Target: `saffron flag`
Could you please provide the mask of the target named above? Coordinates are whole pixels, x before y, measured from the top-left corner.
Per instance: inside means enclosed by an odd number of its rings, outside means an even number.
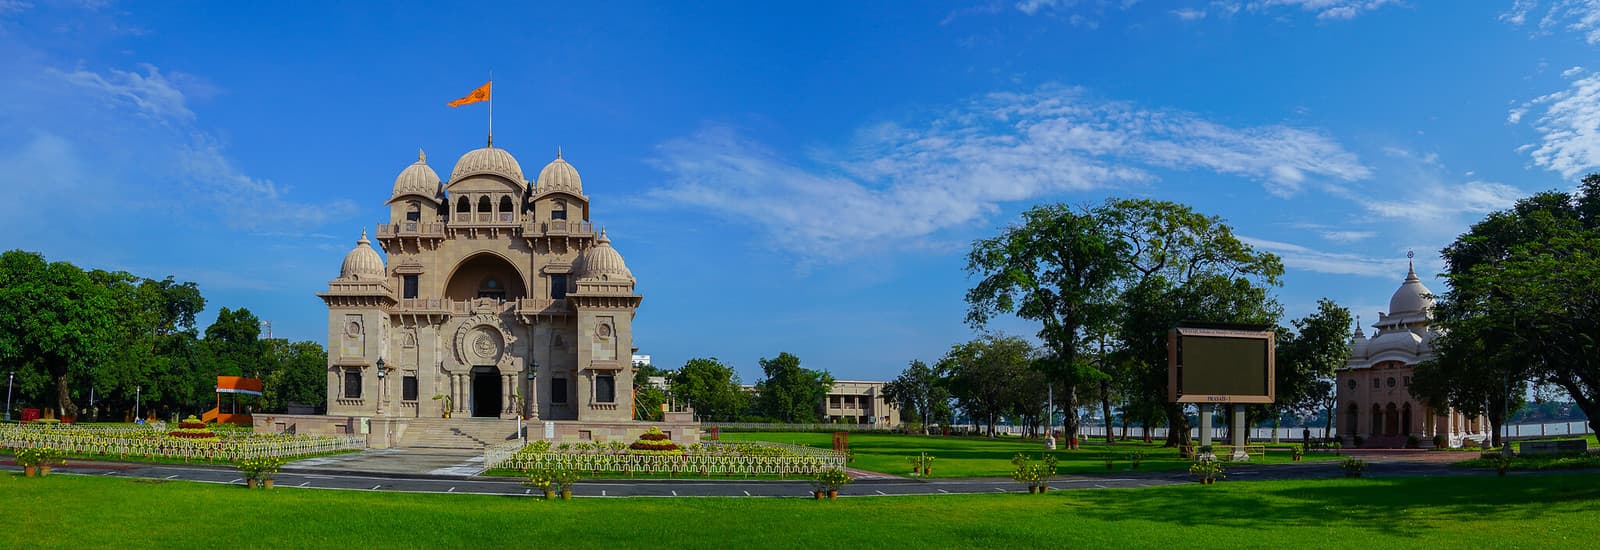
[[[447,103],[449,107],[457,107],[463,105],[490,100],[492,80],[474,90],[466,96]]]

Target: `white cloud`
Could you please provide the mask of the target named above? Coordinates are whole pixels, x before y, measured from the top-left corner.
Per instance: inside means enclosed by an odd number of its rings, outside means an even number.
[[[1499,20],[1507,22],[1515,26],[1520,26],[1526,21],[1526,17],[1529,12],[1537,6],[1537,0],[1515,0],[1509,11],[1500,15]]]
[[[1562,72],[1561,75],[1564,78],[1571,78],[1582,74],[1585,70],[1582,66],[1574,66]]]
[[[1557,172],[1570,179],[1600,167],[1600,74],[1592,74],[1587,77],[1572,81],[1568,88],[1540,97],[1514,108],[1508,118],[1508,122],[1519,123],[1527,113],[1538,112],[1534,127],[1542,136],[1538,143],[1525,145],[1521,150],[1528,151],[1535,165]]]
[[[1452,184],[1424,177],[1399,185],[1387,186],[1381,193],[1361,194],[1334,188],[1330,190],[1356,202],[1369,213],[1384,219],[1399,221],[1434,229],[1443,234],[1452,234],[1463,225],[1462,216],[1477,216],[1512,206],[1525,193],[1514,187],[1496,182],[1472,181],[1460,184]]]
[[[105,75],[82,69],[66,72],[50,69],[51,73],[59,74],[64,80],[77,86],[97,92],[104,100],[123,103],[134,108],[137,114],[165,123],[192,123],[196,115],[187,107],[185,94],[155,66],[141,63],[144,74],[110,68]]]
[[[1370,239],[1378,234],[1374,231],[1334,230],[1320,232],[1320,235],[1326,240],[1343,243],[1350,243]]]
[[[845,145],[819,148],[806,159],[785,158],[720,125],[661,145],[655,163],[670,176],[668,184],[651,195],[672,204],[695,207],[763,228],[782,248],[816,259],[839,259],[886,246],[927,246],[939,230],[975,223],[998,211],[1000,205],[1067,192],[1142,184],[1156,180],[1155,169],[1202,170],[1254,180],[1281,196],[1295,193],[1308,179],[1356,181],[1370,176],[1370,170],[1336,141],[1318,131],[1279,125],[1230,127],[1179,111],[1145,109],[1126,103],[1093,99],[1080,89],[1050,86],[1029,92],[989,94],[967,102],[922,123],[908,125],[885,123],[864,127]]]
[[[1373,258],[1351,253],[1328,252],[1290,243],[1250,237],[1241,235],[1240,240],[1251,246],[1272,252],[1282,258],[1286,268],[1329,274],[1393,278],[1397,272],[1403,274],[1405,267],[1405,259],[1387,259]]]
[[[1559,0],[1554,2],[1539,23],[1540,31],[1547,32],[1556,29],[1563,29],[1581,34],[1590,45],[1600,43],[1600,0]]]
[[[1171,13],[1180,20],[1189,21],[1204,19],[1207,14],[1205,9],[1190,8],[1186,8],[1171,10]]]

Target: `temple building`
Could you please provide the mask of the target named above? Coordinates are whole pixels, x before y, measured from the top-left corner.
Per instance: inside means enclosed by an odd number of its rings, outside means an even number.
[[[1414,368],[1421,362],[1433,358],[1432,342],[1437,333],[1431,325],[1434,297],[1417,276],[1412,265],[1400,286],[1391,297],[1388,313],[1379,313],[1378,322],[1372,325],[1377,331],[1369,340],[1358,323],[1350,345],[1351,354],[1346,366],[1337,372],[1337,432],[1347,445],[1354,445],[1358,436],[1364,447],[1405,447],[1409,438],[1415,436],[1420,447],[1432,446],[1435,435],[1444,435],[1448,446],[1459,447],[1465,439],[1483,441],[1489,429],[1486,417],[1466,415],[1449,407],[1435,408],[1413,396],[1410,391]]]
[[[641,301],[634,276],[602,228],[597,231],[579,173],[559,152],[531,181],[509,151],[492,146],[466,152],[442,181],[422,153],[397,176],[387,200],[389,218],[375,227],[371,241],[364,230],[322,297],[328,308],[327,422],[282,417],[275,429],[377,434],[373,445],[486,446],[513,437],[518,417],[539,426],[528,431],[531,438],[592,440],[620,439],[649,427],[633,421],[633,319]],[[679,427],[680,441],[697,439],[690,427]]]

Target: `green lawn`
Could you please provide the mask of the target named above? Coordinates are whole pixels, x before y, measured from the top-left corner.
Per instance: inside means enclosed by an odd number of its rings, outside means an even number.
[[[1103,548],[1205,546],[1246,547],[1452,548],[1472,545],[1583,548],[1600,539],[1600,474],[1487,477],[1340,479],[1274,482],[1233,482],[1129,490],[1057,491],[1044,495],[1017,494],[847,498],[832,502],[806,499],[694,498],[578,499],[565,503],[518,497],[403,494],[282,488],[266,491],[224,485],[60,475],[28,479],[7,472],[0,475],[0,547],[214,548],[221,546],[296,548],[405,547],[482,548],[555,544],[565,547],[967,547],[1000,548],[1073,547]]]
[[[1037,461],[1043,449],[1042,441],[1012,438],[950,437],[889,434],[852,434],[849,440],[856,460],[850,464],[853,468],[906,476],[911,470],[908,458],[925,452],[934,457],[932,477],[1009,477],[1013,469],[1010,461],[1017,452],[1024,452]],[[1059,462],[1058,472],[1063,474],[1104,473],[1108,471],[1104,462],[1107,457],[1114,459],[1113,472],[1130,468],[1127,456],[1130,451],[1142,451],[1146,455],[1140,470],[1170,471],[1186,469],[1191,461],[1179,457],[1177,449],[1131,441],[1108,446],[1102,441],[1089,441],[1076,451],[1055,450]],[[831,448],[832,435],[824,433],[780,432],[720,433],[724,440],[769,441],[825,448]],[[1265,464],[1291,462],[1291,456],[1286,443],[1268,452]],[[1309,453],[1305,460],[1328,460],[1339,458],[1326,453]],[[1262,463],[1261,456],[1252,457],[1252,463]]]

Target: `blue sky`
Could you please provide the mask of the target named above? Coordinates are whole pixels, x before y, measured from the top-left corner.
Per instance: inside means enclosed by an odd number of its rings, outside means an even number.
[[[607,228],[647,296],[636,320],[636,345],[669,368],[697,355],[733,363],[748,383],[760,377],[756,359],[788,351],[840,378],[890,378],[911,359],[933,360],[974,333],[963,323],[963,250],[1039,202],[1097,203],[1112,195],[1175,200],[1223,217],[1254,244],[1283,256],[1290,271],[1277,294],[1291,317],[1307,314],[1323,295],[1350,307],[1370,325],[1404,275],[1406,250],[1417,250],[1419,273],[1439,292],[1437,250],[1485,213],[1539,190],[1569,188],[1600,161],[1600,1],[1406,2],[1378,0],[1155,1],[575,3],[376,4],[311,2],[134,4],[0,0],[0,186],[0,249],[23,248],[82,265],[197,281],[214,308],[247,306],[289,338],[323,340],[327,311],[317,298],[360,232],[383,220],[393,179],[424,147],[435,170],[447,174],[455,158],[485,141],[484,106],[444,107],[495,74],[496,141],[533,173],[560,149],[582,173],[594,220]],[[1031,335],[1029,323],[1006,319],[994,328]]]

